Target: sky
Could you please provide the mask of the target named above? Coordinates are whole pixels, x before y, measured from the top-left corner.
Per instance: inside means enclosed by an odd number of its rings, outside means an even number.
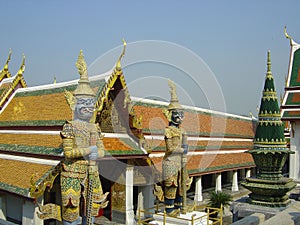
[[[52,83],[55,76],[58,83],[79,78],[75,64],[80,48],[83,50],[89,69],[89,76],[105,72],[113,67],[122,50],[122,38],[126,39],[127,44],[126,53],[122,62],[124,75],[131,95],[142,97],[169,100],[169,93],[166,79],[173,79],[178,86],[178,95],[181,103],[241,115],[249,115],[250,110],[255,116],[261,99],[267,62],[267,51],[271,50],[272,69],[278,96],[284,93],[285,78],[288,69],[290,46],[284,35],[284,25],[292,39],[300,42],[300,21],[298,17],[300,6],[300,1],[294,0],[251,0],[205,1],[201,0],[179,1],[160,0],[144,1],[139,0],[125,1],[103,1],[97,0],[83,1],[69,0],[35,1],[1,0],[0,5],[1,10],[0,17],[0,67],[4,65],[10,48],[13,51],[9,67],[11,73],[15,74],[20,66],[23,52],[26,57],[26,68],[24,77],[29,87]]]

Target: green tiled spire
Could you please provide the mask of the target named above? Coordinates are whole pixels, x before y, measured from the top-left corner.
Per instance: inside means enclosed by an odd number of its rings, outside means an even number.
[[[261,103],[259,111],[258,119],[258,123],[255,136],[254,143],[254,149],[267,149],[274,150],[279,149],[283,150],[286,149],[286,142],[284,136],[284,125],[281,120],[280,113],[277,96],[274,84],[274,78],[271,71],[271,66],[270,51],[268,51],[267,70]]]
[[[258,122],[254,142],[254,149],[246,151],[251,154],[257,168],[257,174],[253,177],[246,178],[241,184],[251,192],[247,201],[252,204],[271,207],[285,207],[290,204],[289,196],[286,194],[297,185],[290,178],[283,177],[282,170],[288,156],[293,153],[286,146],[286,141],[284,135],[284,125],[281,119],[274,83],[274,79],[272,75],[271,68],[270,51],[268,51],[267,71],[266,75],[264,88],[258,118]]]

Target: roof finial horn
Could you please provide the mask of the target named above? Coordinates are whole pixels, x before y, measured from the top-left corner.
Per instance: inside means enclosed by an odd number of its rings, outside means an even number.
[[[8,64],[11,58],[12,51],[10,48],[9,53],[9,54],[6,62],[4,68],[4,70],[8,70]]]
[[[126,47],[127,44],[124,38],[122,39],[123,43],[123,50],[121,54],[118,59],[117,63],[116,64],[116,68],[118,71],[121,70],[121,60],[124,56],[125,55]]]
[[[20,75],[22,75],[24,73],[25,69],[25,56],[23,53],[22,61],[21,65],[17,74]]]
[[[284,26],[284,33],[286,38],[290,40],[290,44],[292,47],[292,40],[291,36],[287,33],[286,26]]]

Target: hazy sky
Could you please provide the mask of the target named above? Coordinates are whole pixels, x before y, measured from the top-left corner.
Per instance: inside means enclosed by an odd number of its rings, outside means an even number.
[[[55,75],[58,82],[79,78],[75,65],[80,48],[83,49],[88,65],[92,64],[112,49],[118,47],[115,61],[121,51],[122,37],[129,43],[124,60],[124,74],[131,94],[143,97],[149,97],[166,98],[157,93],[161,91],[169,95],[165,86],[160,87],[162,82],[161,77],[170,78],[181,84],[187,82],[183,89],[194,104],[206,108],[212,105],[213,97],[208,97],[206,103],[200,95],[207,96],[206,90],[214,92],[216,87],[220,86],[220,92],[224,98],[225,110],[230,113],[248,115],[250,110],[256,114],[256,108],[260,101],[266,70],[267,51],[271,50],[272,69],[278,96],[283,92],[285,78],[288,66],[290,46],[288,40],[284,37],[283,28],[287,25],[287,31],[295,40],[300,42],[300,22],[299,18],[300,1],[287,0],[283,1],[269,0],[203,1],[199,0],[191,1],[164,1],[160,0],[144,1],[81,1],[69,0],[33,1],[1,0],[0,5],[1,10],[0,17],[0,65],[4,66],[10,47],[13,52],[9,70],[15,75],[21,63],[22,53],[26,54],[26,68],[24,76],[29,86],[52,83]],[[167,43],[171,46],[190,51],[191,55],[196,54],[210,69],[216,80],[217,85],[210,85],[211,80],[206,79],[194,86],[185,79],[180,78],[182,72],[189,73],[183,68],[194,67],[187,56],[179,51],[175,51],[169,54],[175,54],[177,59],[184,61],[184,65],[164,66],[159,63],[148,62],[143,64],[137,63],[126,66],[126,57],[131,58],[130,54],[142,59],[147,50],[136,50],[136,43],[146,43],[145,40],[154,40],[158,43]],[[95,71],[95,67],[91,68],[90,75],[101,73],[114,65],[107,62],[107,68],[102,67]],[[147,88],[153,87],[154,92],[145,94],[142,84],[146,84]],[[161,57],[161,52],[155,51],[161,48],[156,46],[153,51]],[[201,89],[202,94],[197,93],[197,88]],[[167,53],[164,57],[171,58]],[[146,79],[139,80],[142,76]]]

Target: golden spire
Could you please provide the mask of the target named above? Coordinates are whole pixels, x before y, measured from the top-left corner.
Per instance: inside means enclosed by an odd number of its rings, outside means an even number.
[[[292,39],[289,35],[286,30],[286,26],[284,26],[284,33],[286,38],[290,40],[290,44],[292,47]]]
[[[77,70],[78,68],[78,72],[80,75],[80,79],[87,79],[87,67],[85,59],[84,60],[83,50],[80,50],[80,51],[76,64]]]
[[[23,53],[22,61],[21,65],[18,71],[17,75],[22,75],[24,73],[25,69],[25,56]]]
[[[10,50],[12,49],[10,49],[8,58],[7,59],[6,63],[3,69],[4,70],[8,70],[8,64],[11,58],[12,51]]]
[[[168,84],[170,89],[171,98],[170,103],[168,107],[168,110],[177,109],[182,109],[182,107],[179,103],[179,102],[176,91],[176,87],[173,81],[172,80],[168,80]]]
[[[76,66],[80,75],[80,78],[78,82],[78,85],[75,91],[74,90],[74,95],[76,96],[80,95],[85,96],[95,96],[95,94],[91,88],[90,85],[89,78],[88,80],[87,66],[86,62],[84,58],[83,52],[81,49],[79,54],[78,59],[76,63]]]
[[[121,70],[121,59],[124,57],[126,49],[126,45],[127,45],[125,40],[123,39],[125,38],[122,39],[123,43],[123,50],[121,54],[118,59],[117,63],[116,64],[116,70],[119,71]]]

